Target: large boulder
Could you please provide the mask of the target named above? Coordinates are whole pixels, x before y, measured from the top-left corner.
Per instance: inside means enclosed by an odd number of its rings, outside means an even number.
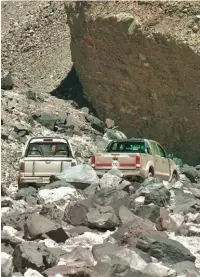
[[[137,242],[136,246],[143,251],[145,251],[151,255],[152,256],[165,263],[173,264],[184,261],[190,261],[194,262],[195,260],[195,256],[191,254],[191,252],[185,247],[180,243],[177,241],[162,237],[159,237],[155,235],[156,236],[146,236],[140,237],[137,241]]]
[[[92,228],[96,228],[102,230],[111,230],[118,226],[119,226],[120,223],[119,220],[116,215],[115,212],[111,206],[105,206],[103,207],[95,208],[91,208],[87,214],[86,215],[87,220],[88,224],[88,227]]]
[[[24,274],[24,277],[42,277],[44,276],[37,271],[33,269],[29,268],[28,268]]]
[[[54,203],[47,203],[49,204],[44,204],[42,207],[41,212],[40,210],[40,215],[41,215],[60,224],[61,224],[63,216],[64,216],[64,211],[58,206]]]
[[[199,270],[196,268],[194,263],[189,261],[182,261],[184,262],[180,262],[172,265],[172,268],[178,273],[178,277],[180,273],[181,276],[191,276],[198,277],[199,275]]]
[[[45,234],[50,238],[59,243],[61,242],[65,242],[68,238],[68,236],[60,225],[49,219],[41,215],[37,214],[32,214],[26,221],[25,226],[24,224],[25,236],[27,239],[28,237],[32,238]]]
[[[110,231],[106,231],[108,232],[98,234],[94,232],[84,232],[83,234],[73,237],[69,238],[65,243],[64,249],[68,252],[70,252],[80,246],[81,247],[91,250],[92,250],[93,246],[98,244],[102,244],[110,235],[111,233]]]
[[[176,190],[178,191],[175,191],[174,199],[173,203],[170,208],[175,213],[187,214],[190,212],[195,213],[199,211],[200,209],[200,200],[198,199],[190,192],[180,190]]]
[[[143,219],[148,219],[153,222],[155,223],[157,218],[159,217],[160,213],[160,207],[157,205],[141,205],[143,206],[136,207],[136,209],[135,213],[140,217],[145,218]]]
[[[104,137],[104,139],[114,140],[115,139],[127,139],[126,135],[122,132],[116,129],[106,129],[106,131],[103,137]]]
[[[1,232],[1,241],[7,245],[12,247],[13,249],[17,245],[24,241],[25,240],[21,237],[23,236],[23,232],[21,231],[19,231],[10,226],[3,226],[3,230]]]
[[[105,123],[103,122],[98,118],[90,114],[85,113],[85,117],[88,122],[90,122],[92,127],[101,133],[104,133],[105,125]]]
[[[67,202],[68,201],[75,200],[81,198],[81,196],[77,191],[75,188],[67,187],[58,187],[60,188],[50,189],[43,189],[39,190],[38,195],[39,202],[42,204],[54,203],[58,203],[62,202],[63,204]]]
[[[109,260],[111,264],[116,264],[118,263],[126,265],[133,269],[138,270],[143,270],[147,264],[140,256],[137,252],[132,249],[129,249],[125,247],[109,244],[102,244],[104,245],[99,245],[93,246],[93,250],[94,258],[98,261],[100,261]]]
[[[12,256],[4,252],[1,252],[1,276],[4,277],[11,277],[13,272],[13,260]]]
[[[15,270],[23,273],[25,272],[27,268],[31,268],[41,272],[47,268],[54,266],[58,261],[58,257],[52,254],[44,244],[32,242],[24,242],[19,245],[16,246],[13,255],[13,262]]]
[[[81,266],[89,267],[95,265],[96,263],[94,259],[93,255],[91,251],[85,248],[79,246],[73,250],[69,253],[62,255],[59,262],[59,265],[64,264],[62,265],[74,266],[72,265],[80,267]]]
[[[27,201],[30,196],[35,197],[37,197],[37,189],[31,186],[28,186],[30,187],[20,189],[17,194],[16,196],[16,200],[18,200],[23,199],[23,200]],[[37,203],[37,198],[36,201]]]
[[[200,117],[198,104],[200,103],[199,84],[200,53],[198,41],[199,30],[198,23],[193,22],[199,13],[200,3],[191,1],[191,8],[185,8],[185,2],[164,1],[160,2],[154,1],[130,1],[125,5],[119,1],[104,2],[100,5],[96,1],[88,2],[83,1],[79,3],[66,2],[68,21],[71,32],[71,47],[72,59],[77,71],[87,99],[92,103],[97,113],[103,121],[110,116],[120,128],[128,136],[153,138],[167,145],[169,153],[173,152],[191,164],[199,164],[200,150],[200,142],[199,138],[200,132],[199,125]],[[171,71],[175,67],[176,75]],[[184,10],[184,16],[180,15]]]
[[[11,90],[12,89],[14,84],[12,78],[11,73],[9,72],[4,72],[1,78],[1,89],[7,90]]]
[[[49,129],[52,131],[55,131],[55,126],[58,119],[58,117],[54,115],[46,113],[44,113],[38,116],[34,116],[34,120],[35,118],[40,124]]]
[[[101,189],[104,188],[118,188],[119,185],[122,181],[122,179],[118,176],[114,174],[112,174],[112,171],[107,172],[109,173],[104,174],[102,178],[100,180],[99,185]]]
[[[170,268],[158,263],[149,263],[142,272],[145,274],[149,275],[153,277],[176,277],[177,275],[176,271]]]
[[[7,212],[8,213],[2,214],[1,221],[2,225],[7,226],[11,226],[16,229],[21,230],[25,229],[24,228],[24,224],[29,215],[30,215],[37,211],[38,209],[39,208],[29,209],[25,209],[27,208],[21,209],[17,209],[13,208],[12,210]]]
[[[116,215],[115,212],[111,206],[107,206],[93,207],[89,201],[87,200],[82,200],[84,201],[79,201],[73,204],[66,207],[65,212],[63,219],[65,221],[70,224],[74,226],[81,226],[79,225],[87,226],[91,228],[95,228],[101,230],[107,230],[112,229],[116,227],[120,224],[119,220]]]
[[[155,235],[163,237],[167,237],[167,233],[161,232],[156,231],[152,222],[146,219],[143,219],[135,215],[133,220],[123,225],[113,234],[113,238],[117,240],[122,245],[124,245],[135,246],[139,237],[150,235]]]
[[[79,165],[66,169],[60,173],[56,174],[56,178],[57,178],[60,180],[67,180],[65,181],[73,184],[74,183],[78,183],[82,184],[83,188],[85,188],[84,184],[85,185],[89,185],[96,181],[98,178],[96,173],[92,167],[87,164],[82,164],[80,165]]]
[[[90,199],[94,206],[111,206],[115,209],[116,208],[118,209],[119,206],[123,205],[127,206],[128,204],[128,193],[122,190],[119,190],[115,188],[103,188],[95,193]]]
[[[70,267],[66,265],[59,265],[45,270],[43,273],[44,276],[47,277],[67,276],[70,277],[82,277],[80,276],[87,277],[99,277],[95,272],[90,269],[86,267],[73,267],[75,266]]]
[[[193,183],[196,183],[200,178],[200,173],[195,167],[191,166],[190,166],[186,164],[186,166],[185,164],[181,170],[182,173],[186,175],[185,176]]]
[[[170,194],[169,190],[165,187],[164,183],[160,180],[155,178],[148,178],[150,179],[146,179],[140,188],[136,191],[136,195],[140,195],[145,196],[145,200],[144,203],[145,205],[152,204],[157,205],[161,207],[169,205],[170,201]]]

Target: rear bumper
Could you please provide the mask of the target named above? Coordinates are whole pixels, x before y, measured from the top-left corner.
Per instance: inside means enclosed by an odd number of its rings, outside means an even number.
[[[146,178],[146,176],[145,172],[144,172],[140,170],[120,170],[120,171],[123,175],[123,177],[130,177],[134,179],[134,178],[136,179],[137,177],[142,178]],[[112,169],[102,169],[104,170],[99,169],[95,169],[96,172],[99,177],[103,176],[103,175],[111,170]]]
[[[24,184],[24,185],[27,184],[35,184],[39,186],[45,184],[49,184],[50,182],[50,177],[19,177],[18,181],[21,185]]]

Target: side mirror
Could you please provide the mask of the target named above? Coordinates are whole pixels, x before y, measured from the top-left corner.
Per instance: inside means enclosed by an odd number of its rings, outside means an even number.
[[[172,158],[174,157],[173,153],[169,153],[171,154],[167,154],[167,158],[173,159]]]

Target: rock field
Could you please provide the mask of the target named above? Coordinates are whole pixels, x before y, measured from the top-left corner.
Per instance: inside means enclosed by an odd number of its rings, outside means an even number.
[[[113,113],[100,115],[94,109],[97,105],[96,101],[88,102],[87,94],[91,87],[89,82],[88,90],[78,82],[78,77],[82,81],[84,74],[80,76],[79,65],[76,71],[72,66],[76,66],[74,55],[74,35],[76,30],[71,29],[72,42],[70,51],[70,30],[74,22],[82,20],[83,13],[72,22],[68,15],[70,7],[59,1],[46,2],[2,1],[2,60],[1,93],[1,271],[2,277],[173,277],[200,277],[200,167],[195,167],[185,164],[181,170],[180,180],[174,183],[163,181],[152,177],[141,183],[125,181],[118,170],[108,171],[100,180],[88,163],[94,153],[104,148],[110,139],[130,136],[119,122]],[[21,152],[27,139],[33,136],[54,136],[67,137],[72,145],[78,164],[70,169],[70,174],[58,174],[55,182],[39,188],[29,187],[18,190],[18,164]],[[190,18],[196,10],[189,4],[187,11],[182,13]],[[196,47],[197,27],[192,25],[194,34],[192,48]],[[76,2],[76,10],[82,9],[87,3]],[[100,11],[92,5],[88,11],[94,8],[94,20]],[[65,79],[69,73],[77,83]],[[173,15],[173,7],[183,7],[175,3],[170,9]],[[115,4],[108,4],[112,12]],[[199,161],[198,151],[194,160]],[[108,24],[113,22],[108,15]],[[169,6],[163,5],[169,13]],[[107,12],[100,3],[102,9],[109,14],[109,8]],[[72,49],[73,63],[70,57]],[[145,8],[146,14],[151,17]]]

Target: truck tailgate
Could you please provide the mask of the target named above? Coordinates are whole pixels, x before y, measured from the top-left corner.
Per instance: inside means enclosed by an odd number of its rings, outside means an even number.
[[[113,154],[111,153],[107,153],[109,154],[97,155],[95,158],[95,169],[109,169],[116,168],[121,170],[136,169],[136,154],[126,154],[122,153],[116,154],[118,153]]]
[[[24,160],[25,165],[24,174],[26,177],[31,176],[35,176],[40,177],[38,176],[48,177],[55,174],[60,172],[65,169],[69,167],[71,167],[72,158],[61,158],[63,159],[57,158],[40,158],[38,161],[36,156],[35,158],[32,157],[28,157],[24,159]]]

